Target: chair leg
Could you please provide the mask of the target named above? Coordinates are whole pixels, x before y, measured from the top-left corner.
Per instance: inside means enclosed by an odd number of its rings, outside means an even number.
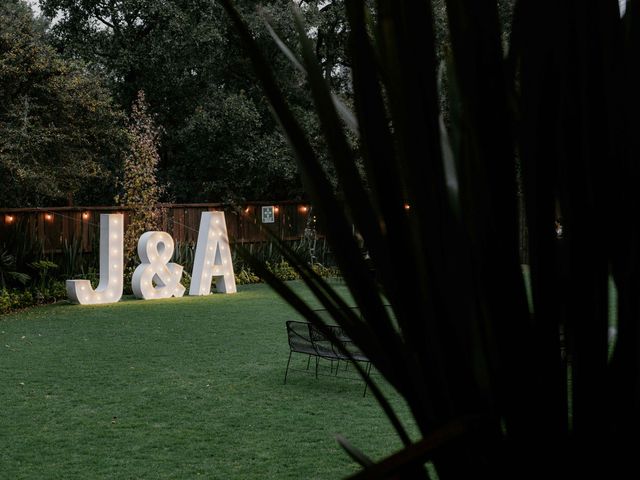
[[[315,374],[316,378],[318,378],[318,369],[319,357],[316,356]]]
[[[363,394],[363,398],[364,396],[365,398],[368,385],[368,384],[366,381],[369,377],[371,368],[371,362],[368,362],[367,366],[366,371],[365,384],[365,388]]]
[[[308,355],[308,359],[307,368],[305,369],[309,370],[310,364],[311,355]]]
[[[335,376],[337,376],[339,369],[339,367],[340,359],[337,359],[337,363],[335,372]]]
[[[290,364],[290,360],[292,355],[292,351],[290,351],[290,354],[288,359],[287,366],[285,371],[284,384],[286,384],[287,375],[289,366]]]

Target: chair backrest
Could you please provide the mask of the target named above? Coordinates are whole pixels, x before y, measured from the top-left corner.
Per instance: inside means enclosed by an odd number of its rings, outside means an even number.
[[[305,353],[314,350],[313,344],[310,337],[310,331],[308,322],[291,321],[287,321],[286,324],[288,338],[288,342],[291,350]]]
[[[310,323],[297,321],[287,321],[286,324],[289,344],[291,351],[309,354],[331,359],[349,359],[351,358],[362,361],[369,361],[353,343],[340,326],[336,325],[328,325],[325,327],[331,330],[332,337],[326,336],[322,329]],[[349,356],[346,352],[350,352]]]
[[[316,352],[316,354],[322,357],[335,359],[339,358],[337,346],[331,339],[331,337],[325,334],[323,330],[312,324],[309,324],[310,337]],[[341,327],[329,325],[327,327],[333,334],[337,336],[338,331],[341,331]]]

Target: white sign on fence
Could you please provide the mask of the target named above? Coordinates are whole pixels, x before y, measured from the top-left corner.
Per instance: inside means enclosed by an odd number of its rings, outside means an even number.
[[[274,206],[262,206],[262,223],[275,223]]]

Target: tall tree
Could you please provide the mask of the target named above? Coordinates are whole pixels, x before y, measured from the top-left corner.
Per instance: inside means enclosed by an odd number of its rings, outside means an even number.
[[[9,1],[0,5],[0,175],[3,180],[0,186],[0,203],[5,206],[24,206],[73,202],[75,198],[85,203],[114,195],[106,193],[112,188],[109,180],[125,143],[122,115],[113,105],[108,91],[97,76],[89,72],[81,62],[64,59],[44,42],[42,23],[34,18],[29,8],[19,1]]]
[[[293,197],[303,195],[291,155],[256,82],[255,77],[241,49],[238,37],[218,3],[207,0],[190,0],[107,2],[99,0],[41,0],[44,13],[59,18],[51,32],[61,52],[68,56],[83,58],[96,69],[108,73],[112,90],[123,108],[129,108],[138,90],[144,90],[151,109],[163,129],[160,174],[168,185],[169,197],[181,201],[214,201],[244,198]],[[318,131],[317,121],[300,75],[269,38],[261,17],[267,15],[285,41],[295,37],[289,19],[290,3],[272,0],[264,2],[261,12],[257,12],[255,2],[247,0],[240,4],[264,42],[265,54],[278,73],[278,78],[296,107],[296,113],[309,130]],[[317,49],[323,58],[326,72],[337,90],[347,92],[346,72],[347,62],[341,45],[345,35],[342,0],[304,2],[305,12],[315,26]],[[317,149],[324,148],[317,134]]]
[[[132,107],[131,117],[128,123],[128,131],[130,150],[124,161],[122,184],[122,191],[116,198],[117,203],[130,208],[130,221],[124,239],[124,250],[125,258],[130,263],[134,258],[138,239],[142,233],[158,229],[159,210],[157,205],[164,188],[158,183],[157,174],[157,168],[159,161],[158,146],[159,132],[151,115],[149,114],[144,92],[140,91]]]

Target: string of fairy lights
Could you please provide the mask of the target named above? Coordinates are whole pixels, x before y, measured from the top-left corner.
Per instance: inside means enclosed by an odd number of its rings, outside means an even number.
[[[80,218],[76,215],[69,215],[61,212],[51,211],[41,213],[44,220],[50,223],[54,223],[54,218],[57,217],[75,222],[82,222],[92,227],[99,228],[99,224],[92,220],[96,216],[87,211],[83,211],[80,216]],[[198,229],[179,221],[174,217],[170,219],[174,225],[178,225],[191,232],[197,233]],[[12,213],[8,213],[4,215],[4,221],[5,225],[11,225],[17,222],[17,215]],[[306,205],[301,205],[297,207],[298,212],[302,214],[307,214],[310,208]],[[250,215],[253,206],[247,206],[240,209],[245,215]],[[280,206],[274,206],[273,211],[276,216],[280,213]]]

